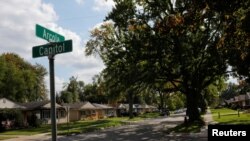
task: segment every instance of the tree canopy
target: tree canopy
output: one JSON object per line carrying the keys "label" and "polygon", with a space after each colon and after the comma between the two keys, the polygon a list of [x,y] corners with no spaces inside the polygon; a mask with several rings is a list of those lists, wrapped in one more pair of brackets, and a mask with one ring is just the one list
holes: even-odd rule
{"label": "tree canopy", "polygon": [[42,100],[47,99],[47,88],[46,90],[45,84],[44,77],[47,73],[46,69],[42,66],[38,64],[34,65],[32,65],[16,54],[12,53],[5,53],[0,56],[0,97],[4,97],[15,101],[21,102],[25,102]]}
{"label": "tree canopy", "polygon": [[154,1],[142,0],[138,1],[132,0],[115,0],[115,6],[105,19],[110,21],[92,31],[92,37],[88,42],[86,51],[87,55],[98,53],[102,58],[107,67],[105,71],[112,79],[116,85],[123,84],[126,89],[139,85],[142,83],[170,82],[179,91],[186,95],[187,103],[187,109],[190,121],[199,120],[200,116],[198,111],[199,101],[204,101],[203,95],[201,94],[202,90],[221,77],[226,73],[227,67],[227,59],[223,56],[224,51],[221,47],[221,42],[222,38],[225,33],[223,24],[224,20],[222,17],[224,13],[215,8],[217,6],[207,1],[189,1],[177,0],[174,2],[170,0],[163,1],[159,0]]}

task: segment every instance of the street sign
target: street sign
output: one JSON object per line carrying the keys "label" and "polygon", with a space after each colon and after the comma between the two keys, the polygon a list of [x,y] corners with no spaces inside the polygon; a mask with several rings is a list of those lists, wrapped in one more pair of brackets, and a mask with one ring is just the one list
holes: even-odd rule
{"label": "street sign", "polygon": [[46,40],[50,42],[58,42],[63,41],[65,40],[64,36],[61,35],[50,30],[46,28],[41,26],[41,25],[36,24],[36,36]]}
{"label": "street sign", "polygon": [[61,42],[51,43],[43,45],[33,47],[32,50],[32,54],[33,58],[35,58],[45,56],[53,55],[69,52],[73,51],[72,50],[72,40],[68,40]]}

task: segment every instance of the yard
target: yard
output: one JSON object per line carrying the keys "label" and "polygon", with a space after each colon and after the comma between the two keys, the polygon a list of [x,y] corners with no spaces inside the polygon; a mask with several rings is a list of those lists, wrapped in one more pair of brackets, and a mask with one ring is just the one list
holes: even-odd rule
{"label": "yard", "polygon": [[241,111],[240,111],[238,116],[238,112],[239,111],[230,109],[224,108],[220,108],[222,109],[211,109],[212,114],[214,121],[219,122],[221,124],[250,124],[250,114],[248,111],[248,113]]}

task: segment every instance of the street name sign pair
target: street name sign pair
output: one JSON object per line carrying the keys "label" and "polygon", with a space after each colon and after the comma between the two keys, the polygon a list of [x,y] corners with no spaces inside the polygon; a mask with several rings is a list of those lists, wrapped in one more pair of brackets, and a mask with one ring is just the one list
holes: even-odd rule
{"label": "street name sign pair", "polygon": [[46,44],[32,47],[32,54],[33,58],[48,56],[49,62],[50,82],[50,91],[51,111],[51,128],[52,128],[51,132],[52,138],[51,140],[53,141],[57,141],[57,134],[56,115],[55,96],[55,83],[54,64],[54,56],[57,54],[65,53],[67,52],[71,52],[72,50],[72,40],[65,40],[64,36],[61,35],[52,31],[37,24],[36,27],[36,36],[37,36],[48,41],[50,43]]}
{"label": "street name sign pair", "polygon": [[32,57],[35,58],[40,57],[53,55],[70,52],[72,51],[72,40],[65,40],[64,36],[61,35],[52,31],[37,24],[36,25],[36,36],[46,40],[51,43],[43,45],[36,46],[32,48]]}

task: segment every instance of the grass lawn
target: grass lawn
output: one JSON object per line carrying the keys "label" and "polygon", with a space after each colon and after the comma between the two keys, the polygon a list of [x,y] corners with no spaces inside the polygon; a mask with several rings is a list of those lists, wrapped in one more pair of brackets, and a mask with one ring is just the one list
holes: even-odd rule
{"label": "grass lawn", "polygon": [[93,121],[87,120],[89,121],[78,121],[73,123],[73,122],[67,125],[68,124],[64,124],[58,125],[58,135],[78,134],[81,133],[94,131],[104,129],[104,128],[120,126],[124,124],[122,121],[123,118],[108,118],[110,119],[97,120]]}
{"label": "grass lawn", "polygon": [[[218,124],[250,124],[250,113],[246,113],[240,112],[239,117],[238,115],[238,111],[230,109],[224,108],[220,108],[222,109],[211,109],[212,115],[214,120],[218,122],[220,123]],[[219,116],[219,112],[220,114],[220,119]]]}
{"label": "grass lawn", "polygon": [[51,126],[49,125],[42,125],[41,127],[35,128],[27,128],[15,130],[10,130],[0,133],[0,137],[2,135],[32,135],[37,134],[50,132],[51,130]]}
{"label": "grass lawn", "polygon": [[[136,121],[142,120],[146,118],[154,118],[159,117],[159,113],[147,113],[142,115],[141,115],[132,119],[130,119],[127,117],[119,117],[109,118],[101,120],[89,120],[83,121],[71,122],[68,124],[66,123],[57,125],[58,135],[78,134],[79,133],[87,132],[104,129],[105,128],[119,126],[126,124],[127,122]],[[51,125],[42,125],[41,127],[35,128],[31,128],[15,130],[11,130],[0,133],[0,140],[2,135],[3,138],[4,137],[8,134],[10,138],[10,135],[31,135],[43,133],[47,133],[51,132]]]}
{"label": "grass lawn", "polygon": [[143,119],[146,118],[156,118],[160,117],[160,116],[159,112],[155,112],[151,113],[147,113],[137,116]]}
{"label": "grass lawn", "polygon": [[0,140],[6,140],[7,139],[16,138],[16,136],[12,136],[8,135],[9,136],[5,135],[0,135]]}

